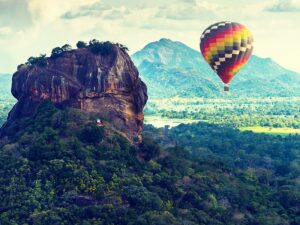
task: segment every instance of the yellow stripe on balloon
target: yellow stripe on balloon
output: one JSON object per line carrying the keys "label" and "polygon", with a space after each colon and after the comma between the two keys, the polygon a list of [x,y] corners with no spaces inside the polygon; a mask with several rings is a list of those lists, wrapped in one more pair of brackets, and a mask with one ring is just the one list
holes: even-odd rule
{"label": "yellow stripe on balloon", "polygon": [[[226,35],[226,37],[222,38],[217,38],[215,43],[210,44],[208,50],[206,51],[205,58],[208,63],[211,64],[213,57],[213,56],[218,54],[218,52],[216,51],[224,51],[226,46],[232,46],[234,41],[240,43],[241,41],[242,40],[248,37],[250,33],[248,29],[246,28],[244,28],[239,31],[234,32],[233,35]],[[230,36],[231,38],[228,37]]]}

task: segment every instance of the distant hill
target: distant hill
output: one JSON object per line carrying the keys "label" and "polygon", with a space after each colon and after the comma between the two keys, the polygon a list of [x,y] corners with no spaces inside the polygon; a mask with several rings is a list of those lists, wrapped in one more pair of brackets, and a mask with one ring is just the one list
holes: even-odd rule
{"label": "distant hill", "polygon": [[13,106],[15,102],[15,100],[11,93],[11,85],[12,79],[11,75],[7,74],[1,74],[0,72],[0,127],[6,121],[8,113]]}
{"label": "distant hill", "polygon": [[167,39],[162,39],[158,41],[150,43],[141,50],[132,55],[132,58],[139,70],[142,78],[146,83],[148,87],[148,94],[152,97],[171,97],[177,95],[183,97],[197,96],[210,97],[224,97],[224,95],[233,97],[244,96],[259,97],[282,96],[300,96],[300,74],[286,69],[282,67],[269,58],[263,58],[253,55],[246,66],[243,68],[230,84],[231,90],[228,94],[223,92],[223,84],[217,76],[205,62],[200,52],[193,49],[180,42],[174,41]]}
{"label": "distant hill", "polygon": [[1,94],[5,93],[9,93],[10,92],[11,86],[12,78],[10,74],[0,74],[0,92]]}

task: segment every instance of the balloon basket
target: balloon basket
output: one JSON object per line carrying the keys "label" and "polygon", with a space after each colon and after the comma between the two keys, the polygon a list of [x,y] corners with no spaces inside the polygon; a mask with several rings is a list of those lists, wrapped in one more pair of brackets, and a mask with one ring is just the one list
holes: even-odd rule
{"label": "balloon basket", "polygon": [[229,86],[224,86],[224,91],[228,92],[229,90]]}

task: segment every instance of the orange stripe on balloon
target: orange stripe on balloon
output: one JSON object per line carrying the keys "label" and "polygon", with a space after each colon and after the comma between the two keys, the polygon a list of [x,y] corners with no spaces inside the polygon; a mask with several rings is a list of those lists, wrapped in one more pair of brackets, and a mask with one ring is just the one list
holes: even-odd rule
{"label": "orange stripe on balloon", "polygon": [[222,46],[225,46],[225,39],[230,38],[232,39],[234,36],[238,34],[246,31],[246,29],[245,27],[241,27],[241,29],[237,29],[237,30],[231,33],[231,31],[227,31],[226,34],[229,37],[225,37],[225,33],[223,38],[220,38],[212,39],[212,41],[209,41],[207,45],[203,45],[205,46],[204,48],[203,55],[207,62],[210,64],[214,54],[213,53],[214,48],[217,48],[220,44],[221,42]]}
{"label": "orange stripe on balloon", "polygon": [[249,51],[245,57],[241,59],[242,60],[233,65],[227,67],[227,68],[220,72],[218,74],[222,81],[226,84],[230,82],[232,80],[236,73],[238,73],[247,62],[251,55],[252,51],[253,50],[249,50]]}

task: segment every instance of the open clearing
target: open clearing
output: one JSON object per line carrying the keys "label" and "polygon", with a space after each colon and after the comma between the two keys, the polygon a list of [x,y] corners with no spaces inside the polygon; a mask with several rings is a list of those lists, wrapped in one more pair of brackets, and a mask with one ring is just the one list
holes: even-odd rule
{"label": "open clearing", "polygon": [[[165,118],[158,116],[146,116],[145,119],[145,124],[150,124],[157,128],[159,128],[167,126],[173,127],[177,126],[181,124],[188,124],[200,122],[201,120],[181,119],[175,119]],[[239,130],[242,131],[251,131],[257,133],[264,133],[272,135],[283,135],[283,136],[291,134],[300,134],[300,129],[288,128],[279,128],[267,127],[256,126],[252,127],[240,127]]]}
{"label": "open clearing", "polygon": [[150,124],[157,128],[159,128],[167,126],[173,127],[177,126],[181,124],[185,124],[196,123],[200,121],[200,120],[182,119],[175,119],[165,118],[158,116],[145,116],[145,124]]}
{"label": "open clearing", "polygon": [[280,128],[266,127],[256,126],[254,127],[246,127],[238,128],[242,131],[252,131],[256,133],[264,133],[274,135],[283,135],[296,134],[300,134],[300,129],[288,128]]}

